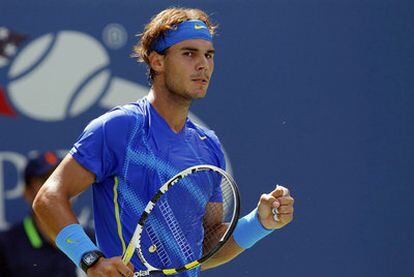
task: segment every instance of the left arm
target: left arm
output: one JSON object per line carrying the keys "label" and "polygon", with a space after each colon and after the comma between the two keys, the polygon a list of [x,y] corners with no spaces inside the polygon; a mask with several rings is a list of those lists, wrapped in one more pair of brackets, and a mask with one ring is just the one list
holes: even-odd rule
{"label": "left arm", "polygon": [[241,248],[238,244],[237,244],[232,236],[226,243],[218,252],[205,262],[201,265],[201,270],[204,270],[216,267],[230,261],[236,257],[246,249]]}
{"label": "left arm", "polygon": [[[280,229],[292,221],[294,209],[293,208],[294,200],[290,195],[289,190],[281,186],[277,186],[273,191],[267,194],[263,194],[260,198],[257,208],[257,214],[252,215],[257,217],[261,226],[261,228],[269,230]],[[214,255],[201,266],[201,270],[212,268],[228,262],[233,259],[245,250],[245,248],[241,247],[237,241],[238,238],[236,233],[241,224],[236,227],[235,233],[223,247],[223,248]],[[206,214],[205,224],[209,224],[206,226],[218,226],[216,231],[220,234],[227,230],[226,223],[221,223],[221,219],[222,217],[220,213],[216,213],[213,215]],[[274,221],[272,209],[277,208],[279,221]],[[210,203],[207,205],[223,205],[220,203]]]}
{"label": "left arm", "polygon": [[[203,224],[204,225],[205,235],[203,243],[203,251],[207,252],[218,243],[218,240],[223,237],[224,233],[228,230],[228,222],[222,222],[223,214],[223,203],[215,202],[211,202],[207,204],[206,211]],[[245,250],[238,246],[232,236],[220,250],[209,259],[201,265],[201,269],[203,270],[215,267],[225,263],[231,260]]]}

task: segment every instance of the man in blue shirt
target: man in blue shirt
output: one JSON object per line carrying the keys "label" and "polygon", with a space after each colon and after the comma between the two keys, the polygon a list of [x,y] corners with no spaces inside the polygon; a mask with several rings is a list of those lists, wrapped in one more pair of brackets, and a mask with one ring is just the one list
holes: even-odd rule
{"label": "man in blue shirt", "polygon": [[[214,132],[196,125],[187,117],[192,101],[205,96],[214,68],[214,55],[213,38],[215,27],[205,13],[196,9],[171,8],[158,13],[145,28],[139,44],[135,48],[136,57],[148,65],[151,88],[148,96],[135,103],[116,108],[91,122],[80,136],[70,152],[41,190],[34,204],[35,211],[49,229],[50,236],[54,239],[57,245],[76,265],[80,265],[90,276],[132,276],[134,269],[145,269],[136,256],[126,267],[122,262],[121,257],[134,231],[138,219],[148,201],[163,183],[180,171],[190,166],[201,164],[211,164],[225,169],[224,155],[219,141]],[[219,253],[202,265],[203,269],[217,266],[230,260],[265,236],[289,223],[293,216],[293,199],[286,188],[278,187],[274,191],[261,196],[257,209],[240,220],[232,238]],[[88,240],[77,222],[69,203],[70,198],[84,190],[93,183],[93,201],[97,246]],[[186,233],[178,226],[176,231],[180,244],[193,250],[188,255],[200,256],[200,250],[194,247],[203,231],[201,225]],[[209,203],[220,203],[220,193],[213,186],[207,194]],[[168,268],[169,261],[160,256],[152,261]],[[199,269],[179,274],[181,276],[199,276]],[[273,219],[272,208],[279,209],[279,222]],[[179,213],[172,216],[180,217]]]}

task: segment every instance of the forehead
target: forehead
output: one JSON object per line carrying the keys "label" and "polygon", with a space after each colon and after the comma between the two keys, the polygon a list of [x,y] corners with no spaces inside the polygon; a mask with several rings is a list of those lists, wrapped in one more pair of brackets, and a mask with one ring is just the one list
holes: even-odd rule
{"label": "forehead", "polygon": [[174,51],[178,51],[182,49],[186,49],[190,48],[199,50],[200,51],[207,51],[214,50],[213,44],[209,41],[202,39],[188,39],[190,40],[185,40],[173,45],[173,46],[170,47],[170,50]]}

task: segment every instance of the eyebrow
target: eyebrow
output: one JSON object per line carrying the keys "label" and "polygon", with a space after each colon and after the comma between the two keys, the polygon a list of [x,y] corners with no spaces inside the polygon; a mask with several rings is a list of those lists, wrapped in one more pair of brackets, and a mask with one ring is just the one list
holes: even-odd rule
{"label": "eyebrow", "polygon": [[[196,48],[190,47],[184,47],[179,50],[181,51],[187,51],[200,52],[200,50]],[[210,49],[210,50],[205,51],[210,54],[215,53],[215,50],[214,49]]]}

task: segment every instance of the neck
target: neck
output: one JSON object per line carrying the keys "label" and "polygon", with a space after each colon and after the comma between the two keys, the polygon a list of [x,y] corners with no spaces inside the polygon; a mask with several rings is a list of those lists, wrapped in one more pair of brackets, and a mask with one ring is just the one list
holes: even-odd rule
{"label": "neck", "polygon": [[180,132],[183,128],[187,119],[187,118],[191,104],[191,100],[185,99],[181,96],[171,92],[165,88],[158,86],[154,84],[151,89],[147,97],[149,101],[156,110],[164,119],[173,131],[176,133]]}

